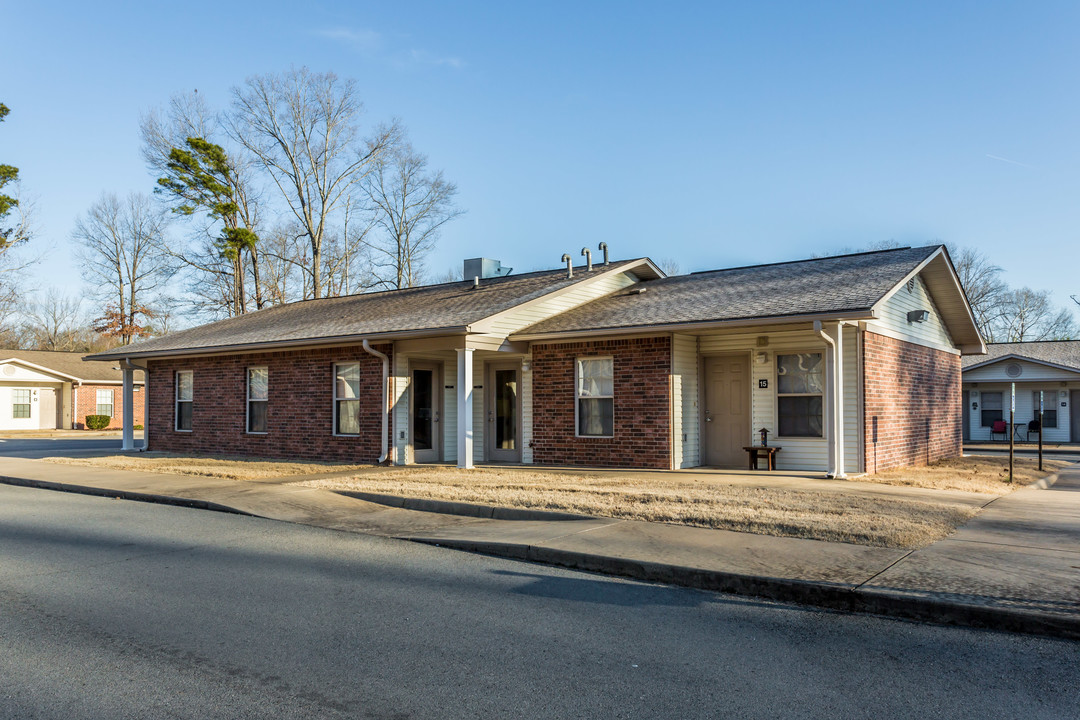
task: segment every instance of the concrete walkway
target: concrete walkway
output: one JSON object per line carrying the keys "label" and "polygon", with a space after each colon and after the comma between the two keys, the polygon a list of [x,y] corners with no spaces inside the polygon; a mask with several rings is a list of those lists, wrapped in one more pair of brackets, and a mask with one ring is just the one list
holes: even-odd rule
{"label": "concrete walkway", "polygon": [[[287,485],[298,477],[257,482],[98,469],[6,457],[0,459],[0,481],[12,484],[217,509],[345,531],[365,533],[648,580],[804,603],[843,610],[872,612],[928,621],[987,627],[1080,639],[1080,468],[1063,470],[1057,483],[1023,489],[994,501],[975,519],[948,538],[923,549],[911,551],[604,518],[558,518],[534,511],[495,511],[479,517],[388,507],[324,490]],[[412,503],[413,507],[439,508],[438,502]]]}

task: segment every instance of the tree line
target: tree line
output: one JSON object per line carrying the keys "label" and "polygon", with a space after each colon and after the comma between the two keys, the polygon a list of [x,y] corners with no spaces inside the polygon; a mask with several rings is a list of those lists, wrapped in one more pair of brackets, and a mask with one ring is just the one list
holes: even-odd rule
{"label": "tree line", "polygon": [[[429,272],[426,263],[444,225],[464,212],[455,203],[458,187],[430,166],[426,156],[414,148],[398,120],[364,127],[364,109],[355,80],[300,69],[254,76],[232,89],[230,105],[213,109],[197,91],[175,95],[164,109],[152,110],[141,119],[141,152],[153,179],[147,190],[122,197],[106,192],[77,219],[72,235],[83,276],[99,309],[89,325],[96,334],[119,345],[168,330],[181,318],[195,322],[234,316],[275,304],[421,284]],[[7,336],[25,344],[43,314],[74,310],[76,304],[45,296]]]}

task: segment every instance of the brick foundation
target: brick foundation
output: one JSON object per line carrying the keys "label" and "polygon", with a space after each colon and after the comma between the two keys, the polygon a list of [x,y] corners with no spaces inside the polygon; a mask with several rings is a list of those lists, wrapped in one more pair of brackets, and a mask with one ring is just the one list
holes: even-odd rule
{"label": "brick foundation", "polygon": [[[108,429],[122,429],[123,423],[122,385],[85,384],[73,388],[73,393],[77,394],[77,401],[74,411],[74,428],[79,429],[86,429],[86,415],[97,415],[97,390],[110,390],[113,395],[113,414]],[[144,417],[144,403],[145,393],[141,385],[136,385],[133,395],[134,407],[134,425],[142,425]]]}
{"label": "brick foundation", "polygon": [[[375,462],[380,454],[382,361],[357,346],[348,347],[199,358],[149,361],[150,428],[148,449],[162,451],[230,454],[332,461]],[[342,362],[360,362],[360,436],[333,436],[333,364]],[[264,435],[246,433],[246,386],[247,367],[264,366],[268,368],[268,432]],[[193,370],[194,395],[191,432],[175,431],[175,371]],[[393,348],[387,344],[373,347],[390,356]],[[393,433],[388,419],[387,436]]]}
{"label": "brick foundation", "polygon": [[918,466],[961,454],[961,369],[960,356],[867,332],[863,336],[864,396],[865,408],[865,467],[868,474],[902,466]]}
{"label": "brick foundation", "polygon": [[[671,464],[670,415],[670,388],[671,356],[670,337],[649,338],[532,345],[533,389],[533,459],[538,464],[626,467],[669,469]],[[575,357],[612,356],[614,372],[614,438],[580,438],[575,436]]]}

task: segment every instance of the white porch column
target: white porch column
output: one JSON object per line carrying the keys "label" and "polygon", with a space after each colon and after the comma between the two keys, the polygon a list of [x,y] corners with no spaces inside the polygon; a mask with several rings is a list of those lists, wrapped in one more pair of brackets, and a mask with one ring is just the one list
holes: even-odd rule
{"label": "white porch column", "polygon": [[129,366],[125,366],[122,371],[123,375],[122,394],[123,427],[122,434],[122,450],[129,451],[134,449],[133,437],[134,415],[134,405],[133,390],[134,370]]}
{"label": "white porch column", "polygon": [[469,469],[473,467],[473,348],[457,348],[457,468]]}
{"label": "white porch column", "polygon": [[833,350],[835,357],[833,365],[835,379],[833,385],[834,398],[833,431],[833,441],[835,445],[834,455],[835,461],[834,478],[846,478],[845,468],[844,415],[844,375],[843,352],[843,323],[838,322],[836,327],[835,344]]}

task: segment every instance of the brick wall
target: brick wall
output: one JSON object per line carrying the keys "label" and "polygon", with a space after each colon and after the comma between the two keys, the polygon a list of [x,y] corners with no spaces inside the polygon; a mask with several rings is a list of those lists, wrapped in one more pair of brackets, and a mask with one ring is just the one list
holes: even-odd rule
{"label": "brick wall", "polygon": [[872,473],[907,465],[922,465],[961,454],[961,373],[960,356],[867,332],[863,344],[865,415],[865,465],[867,472]]}
{"label": "brick wall", "polygon": [[[670,337],[532,345],[533,392],[533,459],[540,464],[627,467],[668,469],[671,463],[670,416]],[[575,357],[612,356],[614,376],[614,438],[575,438]]]}
{"label": "brick wall", "polygon": [[[87,415],[97,415],[97,390],[109,390],[113,396],[113,414],[108,429],[122,429],[123,422],[122,385],[99,385],[85,384],[72,389],[74,394],[77,390],[77,399],[74,417],[75,429],[86,429],[85,420]],[[144,416],[144,403],[145,393],[141,386],[136,385],[136,390],[133,394],[134,408],[134,424],[138,425],[143,423]]]}
{"label": "brick wall", "polygon": [[[348,347],[197,358],[149,361],[150,424],[149,450],[231,454],[332,461],[375,462],[380,454],[382,361],[357,346]],[[333,364],[340,362],[360,362],[360,436],[337,437],[333,435]],[[268,370],[268,432],[264,435],[246,433],[246,368],[264,365]],[[192,432],[175,431],[175,371],[193,370]],[[375,346],[377,350],[391,356],[391,345]],[[387,437],[393,432],[388,420]]]}

